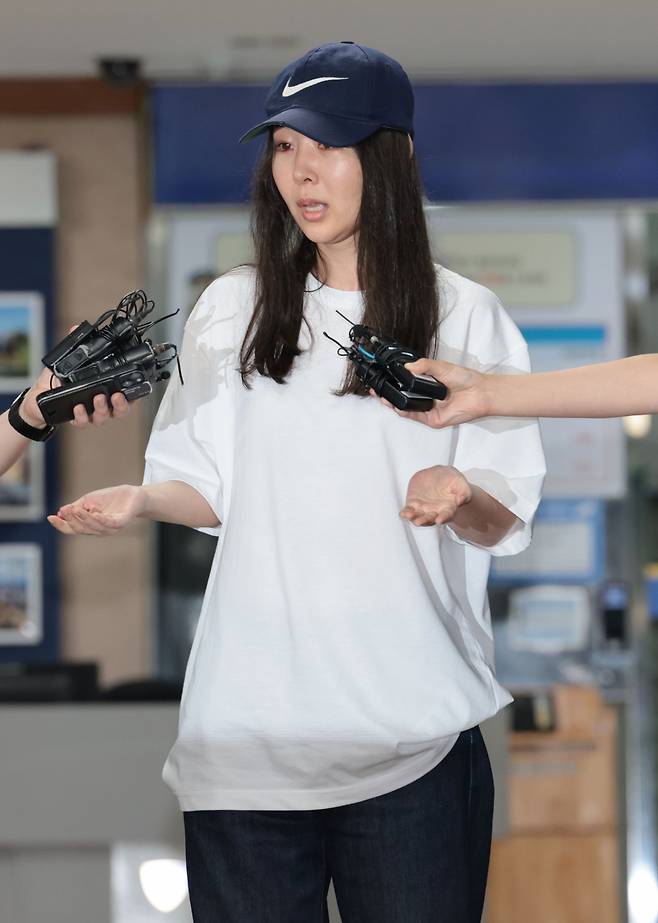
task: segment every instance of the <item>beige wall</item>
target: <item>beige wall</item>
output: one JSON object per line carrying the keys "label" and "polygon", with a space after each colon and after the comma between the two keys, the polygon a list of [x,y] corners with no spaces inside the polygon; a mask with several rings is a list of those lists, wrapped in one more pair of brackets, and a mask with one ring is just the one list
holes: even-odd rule
{"label": "beige wall", "polygon": [[[143,162],[140,120],[135,114],[18,116],[0,115],[0,150],[39,146],[52,150],[59,160],[59,214],[56,273],[56,334],[61,337],[74,322],[95,319],[102,310],[115,306],[125,292],[145,285],[143,252]],[[144,524],[116,537],[60,537],[61,567],[60,571],[62,654],[63,658],[98,660],[105,683],[145,674],[150,665],[149,619],[150,615],[149,528]],[[117,483],[140,482],[146,433],[146,409],[143,402],[134,406],[129,417],[98,430],[79,430],[64,425],[59,434],[59,501],[69,501],[90,490]]]}

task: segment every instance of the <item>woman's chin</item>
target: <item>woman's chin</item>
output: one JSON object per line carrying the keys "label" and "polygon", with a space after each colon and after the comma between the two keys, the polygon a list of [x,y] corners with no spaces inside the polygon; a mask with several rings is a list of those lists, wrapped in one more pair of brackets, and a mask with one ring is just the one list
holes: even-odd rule
{"label": "woman's chin", "polygon": [[346,232],[344,233],[333,231],[329,228],[313,227],[307,226],[300,228],[308,240],[320,247],[329,247],[343,245],[348,241],[354,238],[353,233]]}

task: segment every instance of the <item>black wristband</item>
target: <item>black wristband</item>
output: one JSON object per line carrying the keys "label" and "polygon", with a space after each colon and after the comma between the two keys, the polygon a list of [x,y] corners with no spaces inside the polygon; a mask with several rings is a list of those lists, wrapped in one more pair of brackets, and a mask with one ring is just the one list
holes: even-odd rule
{"label": "black wristband", "polygon": [[44,442],[48,440],[55,432],[56,426],[48,425],[42,429],[34,427],[27,423],[19,414],[19,408],[22,403],[25,396],[30,389],[28,387],[13,401],[8,410],[8,421],[13,428],[21,435],[33,441]]}

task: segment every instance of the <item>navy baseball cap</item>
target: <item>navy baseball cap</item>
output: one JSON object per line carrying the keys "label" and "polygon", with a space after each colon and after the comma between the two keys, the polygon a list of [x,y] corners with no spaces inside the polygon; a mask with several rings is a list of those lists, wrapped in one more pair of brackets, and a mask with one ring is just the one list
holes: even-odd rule
{"label": "navy baseball cap", "polygon": [[268,118],[252,128],[240,138],[240,143],[248,141],[272,127],[287,126],[321,143],[336,147],[352,146],[383,127],[413,135],[414,96],[409,79],[398,62],[377,50],[350,42],[323,44],[287,66],[275,80],[268,94],[265,107]]}

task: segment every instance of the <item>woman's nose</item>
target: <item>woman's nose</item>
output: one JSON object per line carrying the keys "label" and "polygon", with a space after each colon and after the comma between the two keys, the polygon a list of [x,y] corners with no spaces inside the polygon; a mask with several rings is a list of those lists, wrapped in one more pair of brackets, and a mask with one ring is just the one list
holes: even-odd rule
{"label": "woman's nose", "polygon": [[317,181],[317,166],[315,152],[311,146],[307,144],[301,144],[296,151],[294,167],[294,178],[296,182],[303,182],[307,180],[313,181]]}

